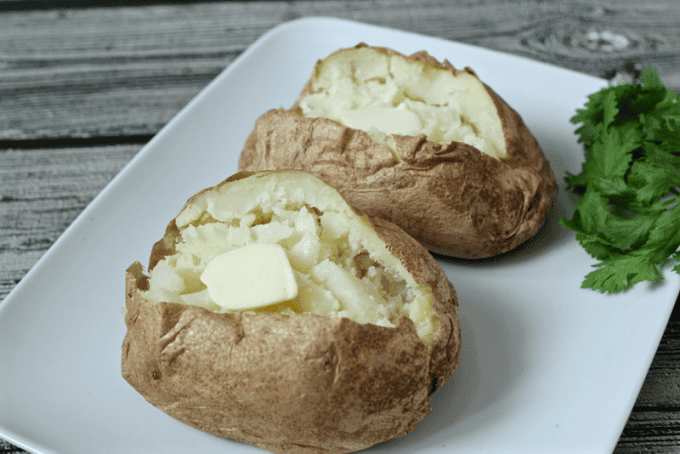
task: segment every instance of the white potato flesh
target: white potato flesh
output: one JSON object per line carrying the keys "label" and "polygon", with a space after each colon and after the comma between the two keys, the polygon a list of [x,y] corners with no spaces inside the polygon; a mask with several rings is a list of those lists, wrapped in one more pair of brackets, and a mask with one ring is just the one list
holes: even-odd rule
{"label": "white potato flesh", "polygon": [[388,55],[368,47],[340,50],[324,60],[317,66],[312,93],[303,98],[298,105],[303,116],[333,119],[351,128],[365,131],[376,141],[396,150],[393,135],[412,135],[425,134],[430,141],[446,144],[456,141],[466,143],[495,158],[506,157],[505,140],[500,119],[493,100],[477,77],[467,72],[462,72],[454,76],[451,71],[420,62],[409,61],[399,55]]}
{"label": "white potato flesh", "polygon": [[[149,290],[141,293],[152,305],[164,301],[198,306],[217,312],[234,312],[240,305],[214,301],[201,276],[215,258],[253,244],[276,244],[283,248],[294,273],[297,285],[297,295],[285,301],[255,308],[251,311],[304,312],[320,315],[344,317],[363,323],[394,327],[402,317],[412,318],[419,336],[430,347],[439,326],[432,308],[432,293],[428,285],[416,283],[413,277],[391,253],[369,224],[350,209],[336,191],[307,173],[295,171],[284,171],[249,177],[201,194],[185,207],[176,220],[180,235],[175,254],[164,257],[149,273]],[[247,260],[247,266],[257,266]]]}

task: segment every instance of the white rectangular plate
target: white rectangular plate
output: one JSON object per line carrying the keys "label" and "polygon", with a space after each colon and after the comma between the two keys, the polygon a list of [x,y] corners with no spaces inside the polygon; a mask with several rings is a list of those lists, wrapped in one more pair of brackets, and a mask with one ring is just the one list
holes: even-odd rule
{"label": "white rectangular plate", "polygon": [[0,436],[26,449],[46,453],[98,452],[229,453],[259,453],[259,448],[206,434],[176,421],[149,404],[122,379],[120,371],[121,342],[124,336],[124,270],[136,260],[146,261],[152,244],[162,236],[166,223],[175,216],[189,196],[234,174],[240,150],[257,117],[269,109],[292,104],[316,62],[337,49],[364,42],[408,53],[424,50],[459,67],[469,66],[521,114],[543,148],[562,187],[558,201],[540,235],[511,254],[482,262],[441,261],[459,296],[463,343],[462,360],[454,377],[432,400],[433,410],[412,434],[371,448],[376,453],[546,452],[607,453],[613,450],[644,379],[680,289],[680,276],[666,272],[666,283],[656,288],[641,284],[628,293],[608,297],[579,287],[594,261],[578,246],[573,234],[558,225],[559,217],[572,215],[576,199],[564,190],[565,171],[578,172],[583,158],[569,120],[590,94],[606,85],[603,80],[526,59],[439,39],[336,19],[310,18],[284,24],[265,34],[183,109],[92,202],[0,306]]}

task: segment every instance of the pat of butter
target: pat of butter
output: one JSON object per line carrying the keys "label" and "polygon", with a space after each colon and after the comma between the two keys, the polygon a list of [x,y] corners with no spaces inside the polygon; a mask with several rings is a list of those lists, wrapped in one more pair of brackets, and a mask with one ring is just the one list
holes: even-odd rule
{"label": "pat of butter", "polygon": [[422,123],[420,118],[415,112],[403,109],[388,107],[376,107],[372,108],[359,109],[344,111],[341,114],[341,119],[344,124],[349,127],[366,131],[373,129],[389,134],[412,135],[416,135],[422,132]]}
{"label": "pat of butter", "polygon": [[269,243],[251,244],[215,257],[207,266],[200,279],[207,287],[211,299],[225,310],[243,310],[254,309],[289,300],[296,297],[298,292],[296,278],[285,251],[280,245]]}

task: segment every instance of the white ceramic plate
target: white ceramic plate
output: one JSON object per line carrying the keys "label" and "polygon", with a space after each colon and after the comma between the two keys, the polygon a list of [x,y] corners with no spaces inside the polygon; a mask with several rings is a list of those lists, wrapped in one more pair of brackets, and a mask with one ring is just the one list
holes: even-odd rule
{"label": "white ceramic plate", "polygon": [[579,287],[593,262],[576,242],[572,233],[558,226],[558,218],[572,214],[575,200],[563,187],[565,171],[578,172],[582,158],[569,119],[591,93],[606,85],[602,80],[522,58],[429,37],[340,20],[316,18],[289,22],[263,35],[166,126],[94,200],[0,306],[0,436],[30,451],[49,453],[226,452],[242,454],[264,452],[255,447],[205,434],[170,418],[147,402],[120,377],[120,348],[124,333],[124,271],[134,260],[147,260],[151,245],[162,236],[165,227],[192,194],[234,173],[239,152],[258,115],[271,108],[291,105],[318,60],[337,49],[362,41],[408,53],[426,49],[437,58],[450,60],[456,67],[470,66],[521,114],[541,145],[563,189],[540,235],[510,255],[481,262],[441,262],[459,295],[463,343],[462,359],[454,378],[432,398],[433,410],[412,434],[371,448],[372,453],[565,452],[611,453],[629,415],[680,289],[680,277],[668,272],[665,284],[654,289],[642,284],[626,294],[608,297]]}

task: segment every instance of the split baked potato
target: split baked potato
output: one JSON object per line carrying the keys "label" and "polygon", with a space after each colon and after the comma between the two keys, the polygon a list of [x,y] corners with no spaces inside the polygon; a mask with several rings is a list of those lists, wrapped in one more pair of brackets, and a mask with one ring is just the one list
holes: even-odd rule
{"label": "split baked potato", "polygon": [[239,163],[239,170],[276,170],[292,168],[309,171],[337,189],[354,206],[369,214],[395,223],[432,251],[455,257],[484,258],[507,252],[535,235],[544,222],[557,191],[554,175],[538,144],[518,114],[468,68],[457,70],[446,60],[442,64],[424,51],[406,56],[389,49],[360,46],[339,50],[317,63],[312,76],[291,108],[269,110],[258,119],[243,149]]}
{"label": "split baked potato", "polygon": [[338,192],[307,172],[293,170],[273,172],[241,172],[191,198],[152,249],[147,273],[139,261],[126,270],[126,334],[122,348],[122,376],[149,402],[176,419],[211,434],[246,442],[277,453],[347,453],[411,432],[430,409],[430,396],[454,374],[460,356],[460,330],[457,318],[457,295],[442,269],[425,248],[391,222],[368,217],[351,208]]}

